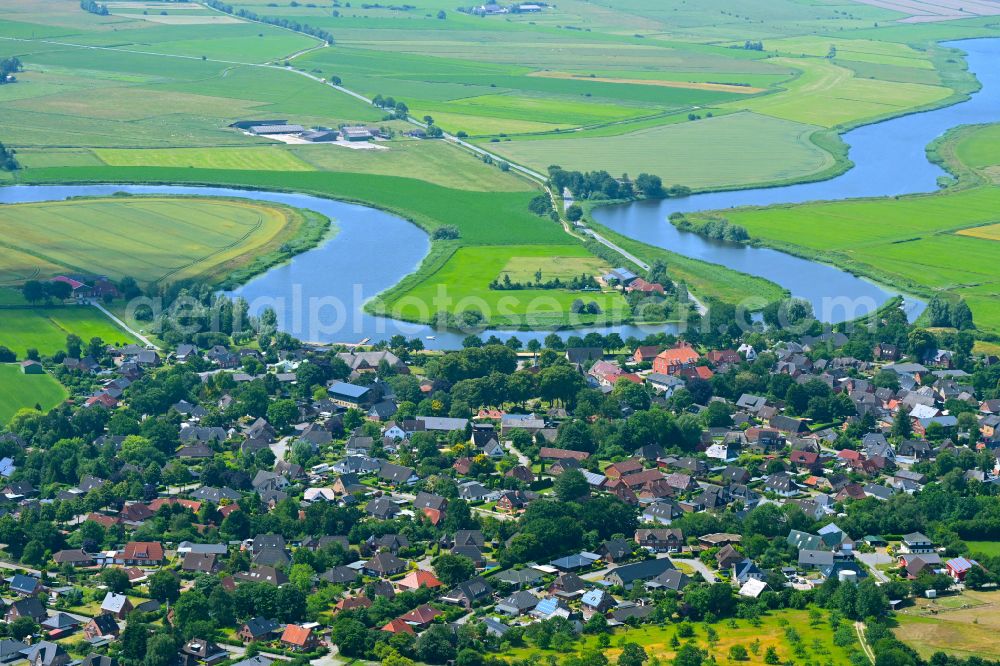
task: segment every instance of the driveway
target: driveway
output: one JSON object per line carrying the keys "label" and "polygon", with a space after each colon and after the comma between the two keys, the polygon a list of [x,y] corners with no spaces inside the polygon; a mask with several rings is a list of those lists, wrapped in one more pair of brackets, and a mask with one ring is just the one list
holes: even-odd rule
{"label": "driveway", "polygon": [[877,552],[873,553],[857,553],[856,558],[865,564],[871,573],[878,582],[883,583],[888,582],[889,579],[884,572],[877,569],[877,565],[883,565],[893,563],[893,558],[884,552]]}
{"label": "driveway", "polygon": [[678,564],[683,564],[689,566],[701,575],[706,582],[712,583],[719,580],[715,573],[699,559],[689,559],[673,558],[673,561]]}

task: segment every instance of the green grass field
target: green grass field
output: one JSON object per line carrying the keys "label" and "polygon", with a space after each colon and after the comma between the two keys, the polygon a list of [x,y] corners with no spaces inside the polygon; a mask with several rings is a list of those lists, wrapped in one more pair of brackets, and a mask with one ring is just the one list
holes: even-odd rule
{"label": "green grass field", "polygon": [[246,263],[250,258],[272,251],[292,237],[303,221],[302,213],[288,207],[244,200],[150,197],[127,197],[13,205],[5,208],[4,221],[8,237],[0,252],[0,283],[14,283],[33,278],[47,278],[62,273],[103,274],[117,279],[128,275],[141,282],[174,281],[193,278],[213,280]]}
{"label": "green grass field", "polygon": [[968,546],[974,557],[978,555],[980,556],[984,555],[994,557],[1000,555],[1000,542],[996,541],[965,541],[966,545]]}
{"label": "green grass field", "polygon": [[[761,619],[760,626],[754,626],[743,620],[736,621],[734,627],[725,622],[713,625],[719,639],[711,643],[707,637],[704,623],[695,623],[694,643],[720,663],[739,663],[729,661],[729,651],[732,646],[740,645],[750,651],[752,644],[758,640],[756,653],[750,652],[747,664],[763,664],[767,648],[774,647],[783,663],[799,660],[794,645],[788,640],[788,629],[792,627],[799,638],[798,642],[805,656],[802,663],[824,663],[843,664],[850,663],[850,653],[861,648],[856,644],[844,648],[833,644],[833,632],[826,620],[825,613],[822,621],[815,625],[810,624],[808,612],[803,610],[775,611]],[[637,628],[615,629],[610,648],[599,648],[596,636],[585,636],[572,647],[571,651],[578,655],[588,650],[598,650],[614,663],[621,651],[619,641],[635,642],[644,648],[649,656],[658,658],[663,663],[667,663],[676,655],[676,648],[670,647],[670,640],[677,632],[676,627],[669,625],[656,626],[648,625]],[[512,648],[500,656],[509,659],[528,659],[542,664],[549,655],[558,656],[559,652],[531,647]]]}
{"label": "green grass field", "polygon": [[50,355],[65,348],[67,335],[72,333],[87,341],[97,337],[110,344],[125,344],[136,342],[129,334],[119,328],[97,309],[89,306],[68,306],[64,307],[42,307],[31,309],[0,309],[0,344],[13,350],[22,359],[28,348],[36,348],[41,354]]}
{"label": "green grass field", "polygon": [[379,306],[396,317],[409,320],[430,321],[441,311],[457,313],[468,310],[476,310],[485,314],[494,325],[511,327],[523,325],[546,327],[565,325],[571,321],[570,307],[575,299],[597,302],[602,311],[599,315],[580,315],[578,325],[625,318],[630,310],[623,296],[616,292],[529,289],[512,291],[490,290],[488,285],[504,271],[513,268],[519,273],[528,273],[527,279],[553,255],[560,257],[578,274],[578,268],[584,266],[600,267],[604,263],[590,255],[582,245],[509,245],[502,246],[460,247],[425,276],[423,280],[409,288],[395,289],[381,297]]}
{"label": "green grass field", "polygon": [[18,364],[0,364],[0,425],[5,424],[19,409],[40,407],[45,412],[68,398],[68,392],[54,378],[47,374],[39,375],[24,375]]}
{"label": "green grass field", "polygon": [[798,178],[817,173],[834,165],[833,156],[815,144],[810,137],[821,128],[753,113],[736,113],[697,121],[655,126],[619,136],[580,138],[569,135],[543,140],[515,141],[496,144],[482,144],[518,162],[543,171],[550,164],[570,165],[585,170],[606,170],[613,174],[646,172],[659,175],[665,183],[680,183],[696,189],[736,186]]}

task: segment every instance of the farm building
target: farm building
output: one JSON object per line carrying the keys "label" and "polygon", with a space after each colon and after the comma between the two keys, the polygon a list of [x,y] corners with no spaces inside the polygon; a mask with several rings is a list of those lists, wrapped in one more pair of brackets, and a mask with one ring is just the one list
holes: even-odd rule
{"label": "farm building", "polygon": [[372,133],[369,128],[358,126],[346,126],[341,129],[341,131],[343,138],[348,141],[367,141],[374,138]]}
{"label": "farm building", "polygon": [[25,360],[20,363],[20,369],[23,374],[45,374],[44,368],[38,361],[32,360]]}
{"label": "farm building", "polygon": [[300,134],[306,131],[303,126],[294,124],[277,124],[275,125],[257,125],[250,127],[248,131],[252,134],[257,135],[295,134]]}
{"label": "farm building", "polygon": [[307,141],[316,143],[321,142],[331,142],[336,141],[338,134],[336,131],[330,130],[323,130],[319,131],[309,131],[302,134],[301,138]]}

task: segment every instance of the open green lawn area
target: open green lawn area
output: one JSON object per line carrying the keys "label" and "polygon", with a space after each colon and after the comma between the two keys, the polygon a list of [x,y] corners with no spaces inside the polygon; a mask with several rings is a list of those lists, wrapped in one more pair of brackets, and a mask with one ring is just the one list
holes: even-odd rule
{"label": "open green lawn area", "polygon": [[[755,640],[760,641],[757,654],[750,652],[747,664],[763,664],[767,647],[775,647],[782,662],[850,664],[850,653],[861,648],[857,643],[846,648],[833,645],[833,632],[824,615],[823,621],[815,626],[810,625],[808,612],[803,610],[782,610],[763,617],[759,626],[753,626],[748,621],[737,620],[734,627],[722,622],[712,625],[718,635],[718,640],[711,644],[707,639],[704,623],[695,623],[695,636],[691,640],[719,663],[731,663],[728,656],[731,646],[740,645],[749,651]],[[666,664],[676,655],[676,649],[670,646],[670,640],[677,632],[676,627],[669,625],[657,626],[647,625],[637,628],[620,628],[615,630],[610,648],[599,648],[596,636],[585,636],[570,649],[576,654],[589,650],[599,650],[613,663],[621,652],[619,641],[635,642],[642,646],[650,657],[655,657]],[[564,656],[559,652],[531,647],[512,648],[499,656],[509,659],[528,659],[543,664],[548,656]],[[799,644],[806,654],[801,657],[795,654],[795,648],[787,636],[790,628],[800,637]],[[680,638],[682,643],[689,639]]]}
{"label": "open green lawn area", "polygon": [[474,310],[481,312],[495,325],[549,327],[564,325],[572,322],[570,308],[574,300],[594,301],[600,306],[601,314],[579,316],[578,325],[625,318],[629,310],[623,296],[617,292],[581,291],[558,289],[491,290],[487,285],[511,266],[517,267],[517,272],[534,272],[538,266],[543,266],[553,254],[563,259],[563,264],[599,267],[603,262],[591,256],[582,245],[507,245],[460,247],[432,269],[423,272],[421,281],[411,285],[405,283],[379,298],[379,307],[401,319],[424,321],[432,320],[438,311],[455,312]]}
{"label": "open green lawn area", "polygon": [[68,397],[67,391],[54,378],[47,374],[35,375],[23,374],[18,364],[0,364],[0,424],[6,423],[15,412],[22,408],[33,408],[39,405],[42,410],[47,410],[59,404]]}
{"label": "open green lawn area", "polygon": [[994,557],[1000,555],[1000,541],[967,541],[965,542],[974,556],[978,555],[982,556],[982,555]]}
{"label": "open green lawn area", "polygon": [[25,357],[27,349],[33,348],[45,355],[50,355],[60,350],[65,350],[67,335],[74,334],[86,341],[97,337],[110,344],[126,344],[136,342],[128,333],[119,328],[98,309],[88,306],[68,306],[64,307],[40,307],[32,309],[0,309],[0,344],[11,349],[21,358]]}
{"label": "open green lawn area", "polygon": [[550,164],[570,165],[582,170],[606,170],[613,174],[646,172],[659,175],[665,183],[678,183],[697,189],[725,187],[784,180],[815,174],[834,165],[834,157],[812,141],[812,135],[821,128],[753,113],[736,113],[696,121],[656,126],[617,136],[582,138],[566,135],[545,139],[515,141],[484,145],[520,163],[542,171]]}
{"label": "open green lawn area", "polygon": [[992,659],[1000,648],[1000,616],[997,612],[997,604],[1000,600],[1000,593],[965,591],[959,595],[945,597],[939,600],[920,599],[915,606],[908,607],[895,615],[898,625],[894,632],[898,638],[912,647],[926,660],[935,652],[940,651],[963,658],[974,656]]}
{"label": "open green lawn area", "polygon": [[293,237],[305,223],[305,214],[290,207],[250,201],[185,197],[112,197],[14,205],[4,208],[5,239],[0,249],[0,282],[13,283],[37,277],[46,278],[62,273],[107,275],[115,279],[130,276],[141,282],[175,281],[195,278],[212,281],[247,263],[253,258],[275,250]]}

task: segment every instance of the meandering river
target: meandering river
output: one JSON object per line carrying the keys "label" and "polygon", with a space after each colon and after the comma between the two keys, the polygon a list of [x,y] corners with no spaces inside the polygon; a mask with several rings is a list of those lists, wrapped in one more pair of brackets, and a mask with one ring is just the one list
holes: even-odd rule
{"label": "meandering river", "polygon": [[[674,251],[768,279],[813,302],[819,314],[832,297],[879,305],[893,295],[890,291],[835,268],[772,250],[710,241],[695,234],[678,231],[666,221],[668,214],[744,206],[932,191],[943,171],[926,160],[925,146],[944,131],[961,124],[1000,121],[1000,39],[982,39],[951,43],[968,53],[969,66],[984,85],[980,92],[961,104],[863,127],[844,135],[855,167],[837,178],[817,183],[696,195],[686,198],[608,207],[594,212],[597,221],[622,233]],[[303,194],[202,187],[134,185],[0,186],[0,203],[41,202],[80,196],[107,196],[116,192],[237,197],[282,203],[319,212],[334,220],[339,232],[314,249],[272,269],[233,292],[262,307],[270,304],[279,314],[279,326],[302,339],[319,342],[353,342],[386,339],[395,334],[424,338],[428,348],[455,348],[461,345],[461,333],[369,315],[363,311],[363,303],[414,271],[431,248],[423,230],[398,217],[379,210]],[[572,331],[580,336],[592,330],[642,337],[653,331],[674,329],[662,326],[605,327]],[[523,341],[542,338],[549,332],[485,331],[504,339],[514,334]],[[923,303],[909,299],[911,315],[922,308]],[[843,318],[839,310],[826,317],[833,322]]]}

